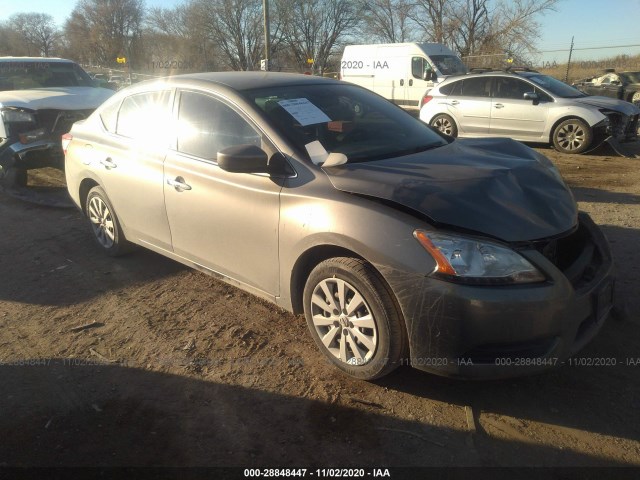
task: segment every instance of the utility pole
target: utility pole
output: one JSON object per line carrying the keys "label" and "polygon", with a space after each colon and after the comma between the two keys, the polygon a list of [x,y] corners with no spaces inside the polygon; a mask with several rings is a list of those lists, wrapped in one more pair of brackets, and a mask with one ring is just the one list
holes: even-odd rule
{"label": "utility pole", "polygon": [[268,0],[263,0],[263,8],[264,30],[265,56],[264,65],[264,70],[269,72],[270,68],[269,64],[270,62],[270,38],[269,17]]}
{"label": "utility pole", "polygon": [[565,83],[568,83],[568,80],[570,65],[572,54],[573,49],[574,45],[574,36],[572,36],[571,44],[569,54],[567,66],[567,68],[565,76]]}

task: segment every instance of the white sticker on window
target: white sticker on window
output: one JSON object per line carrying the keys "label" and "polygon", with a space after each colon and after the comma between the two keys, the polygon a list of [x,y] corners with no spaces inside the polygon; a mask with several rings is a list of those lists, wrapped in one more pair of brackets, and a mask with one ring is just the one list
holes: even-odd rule
{"label": "white sticker on window", "polygon": [[328,122],[332,120],[323,112],[306,98],[297,98],[299,99],[282,100],[277,103],[281,106],[299,122],[301,126],[305,126]]}

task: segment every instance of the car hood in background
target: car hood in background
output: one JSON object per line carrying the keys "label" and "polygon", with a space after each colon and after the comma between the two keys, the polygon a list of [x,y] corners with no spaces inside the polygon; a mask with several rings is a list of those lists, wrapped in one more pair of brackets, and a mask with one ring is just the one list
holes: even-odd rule
{"label": "car hood in background", "polygon": [[606,108],[621,112],[626,115],[633,115],[639,113],[640,109],[631,103],[626,101],[600,96],[585,96],[587,97],[573,98],[569,100],[579,103],[597,107],[598,108]]}
{"label": "car hood in background", "polygon": [[509,139],[459,139],[445,146],[417,154],[377,161],[347,164],[324,169],[335,188],[342,191],[391,201],[426,215],[434,222],[474,231],[510,242],[535,240],[554,236],[569,231],[577,224],[577,207],[572,194],[548,159],[520,143]]}
{"label": "car hood in background", "polygon": [[113,90],[95,87],[53,87],[35,89],[0,91],[0,107],[12,107],[23,108],[31,110],[51,109],[64,110],[78,110],[95,109],[111,96],[115,93]]}

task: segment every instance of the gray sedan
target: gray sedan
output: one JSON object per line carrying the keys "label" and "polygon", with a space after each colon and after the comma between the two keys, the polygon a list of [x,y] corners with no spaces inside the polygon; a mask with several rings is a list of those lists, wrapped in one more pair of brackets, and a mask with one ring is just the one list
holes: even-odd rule
{"label": "gray sedan", "polygon": [[571,193],[550,161],[522,144],[502,139],[452,140],[368,90],[334,80],[299,75],[251,72],[193,74],[145,83],[122,90],[64,136],[67,184],[71,197],[88,218],[99,247],[109,255],[120,255],[139,245],[224,280],[295,313],[304,313],[310,332],[319,349],[337,368],[358,379],[377,379],[403,363],[442,375],[465,377],[506,377],[535,372],[558,365],[592,339],[611,310],[614,285],[610,250],[598,227],[577,208]]}

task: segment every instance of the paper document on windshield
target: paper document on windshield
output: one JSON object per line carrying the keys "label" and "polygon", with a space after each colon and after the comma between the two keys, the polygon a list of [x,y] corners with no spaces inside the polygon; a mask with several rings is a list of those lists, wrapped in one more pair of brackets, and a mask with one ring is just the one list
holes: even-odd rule
{"label": "paper document on windshield", "polygon": [[297,98],[299,99],[282,100],[277,103],[297,120],[301,126],[306,126],[321,123],[329,122],[331,119],[315,105],[305,98]]}

